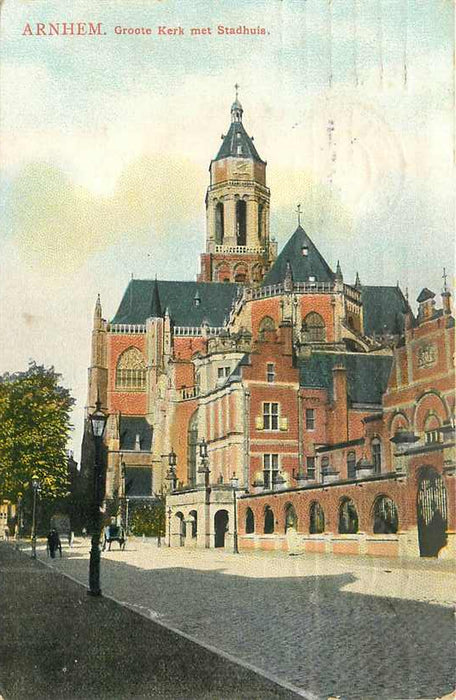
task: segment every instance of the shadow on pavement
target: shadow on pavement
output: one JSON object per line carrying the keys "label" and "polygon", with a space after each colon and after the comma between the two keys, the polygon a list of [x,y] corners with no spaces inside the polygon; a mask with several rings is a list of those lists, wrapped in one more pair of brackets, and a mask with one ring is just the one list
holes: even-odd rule
{"label": "shadow on pavement", "polygon": [[[107,557],[102,557],[102,587],[105,593],[173,626],[273,674],[322,698],[334,695],[352,699],[433,698],[448,692],[454,685],[454,623],[451,609],[441,606],[349,592],[340,589],[357,579],[350,573],[320,576],[271,578],[251,578],[224,573],[224,569],[206,571],[176,567],[145,570]],[[119,671],[111,668],[116,653],[128,651],[128,661],[123,674],[132,684],[131,697],[137,697],[134,690],[140,668],[148,665],[144,641],[144,626],[152,623],[138,617],[112,637],[113,618],[122,608],[114,606],[106,620],[104,612],[99,619],[95,655],[104,679]],[[62,569],[81,580],[86,581],[88,563],[76,549],[65,555],[70,560]],[[255,689],[238,686],[232,695],[221,682],[218,689],[209,688],[207,697],[256,698]],[[178,674],[180,653],[176,652],[166,663],[176,664]],[[64,615],[54,628],[63,631],[69,617]],[[193,690],[174,697],[204,697]],[[90,647],[94,643],[86,636],[82,620],[79,630]],[[215,683],[219,669],[212,666],[210,676]],[[55,585],[60,585],[62,578],[49,573]],[[69,603],[71,612],[76,605],[88,607],[86,600],[82,603]],[[131,647],[138,651],[130,668]],[[179,643],[185,648],[192,643],[180,637]],[[74,593],[78,599],[84,598],[82,590]],[[52,646],[52,641],[43,638],[43,644]],[[112,699],[126,696],[113,694]],[[201,667],[193,672],[201,675]]]}

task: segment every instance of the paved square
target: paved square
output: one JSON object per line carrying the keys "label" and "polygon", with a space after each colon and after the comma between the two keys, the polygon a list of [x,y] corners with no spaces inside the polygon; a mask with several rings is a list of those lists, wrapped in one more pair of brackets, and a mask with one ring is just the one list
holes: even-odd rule
{"label": "paved square", "polygon": [[[338,695],[344,698],[437,698],[455,688],[454,622],[450,596],[456,588],[456,573],[447,562],[432,560],[410,560],[405,562],[318,556],[289,556],[284,553],[242,553],[236,556],[223,550],[193,550],[158,548],[154,542],[131,539],[123,553],[115,547],[102,555],[102,592],[207,643],[320,697]],[[83,583],[87,583],[89,542],[78,541],[72,550],[65,549],[63,559],[53,560],[52,566],[69,574]]]}

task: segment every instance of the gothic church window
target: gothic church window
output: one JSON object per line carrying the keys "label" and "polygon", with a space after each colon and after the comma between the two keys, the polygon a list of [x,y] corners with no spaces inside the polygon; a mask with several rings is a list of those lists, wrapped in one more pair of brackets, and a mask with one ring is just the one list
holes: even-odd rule
{"label": "gothic church window", "polygon": [[116,389],[126,391],[143,391],[146,387],[146,364],[143,356],[140,350],[135,347],[130,347],[121,354],[117,363],[116,372]]}
{"label": "gothic church window", "polygon": [[274,534],[274,514],[270,506],[266,504],[264,512],[264,534]]}
{"label": "gothic church window", "polygon": [[372,453],[372,462],[374,466],[374,473],[380,473],[381,471],[382,453],[381,442],[379,438],[374,438],[371,443]]}
{"label": "gothic church window", "polygon": [[375,501],[373,511],[373,517],[374,521],[373,526],[373,532],[376,534],[393,534],[397,532],[398,528],[398,515],[395,503],[389,498],[385,496],[379,496]]}
{"label": "gothic church window", "polygon": [[342,499],[339,509],[339,523],[338,532],[341,534],[354,534],[358,532],[358,514],[354,502],[348,498]]}
{"label": "gothic church window", "polygon": [[253,534],[255,529],[254,524],[254,515],[252,509],[248,506],[246,513],[246,517],[245,526],[246,534]]}
{"label": "gothic church window", "polygon": [[325,528],[325,521],[323,508],[321,506],[318,502],[312,502],[310,509],[310,521],[309,530],[310,534],[320,534],[324,532]]}
{"label": "gothic church window", "polygon": [[302,324],[303,342],[324,342],[326,339],[326,330],[323,318],[317,312],[310,312],[305,318]]}
{"label": "gothic church window", "polygon": [[354,451],[350,451],[347,456],[347,478],[350,479],[355,479],[356,477],[356,455]]}
{"label": "gothic church window", "polygon": [[275,324],[272,318],[266,315],[261,321],[259,327],[259,340],[266,340],[266,334],[268,333],[275,332]]}

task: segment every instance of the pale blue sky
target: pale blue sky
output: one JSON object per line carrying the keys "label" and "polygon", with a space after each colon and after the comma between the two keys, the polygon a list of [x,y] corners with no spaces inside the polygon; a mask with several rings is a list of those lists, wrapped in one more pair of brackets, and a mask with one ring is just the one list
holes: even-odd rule
{"label": "pale blue sky", "polygon": [[[3,221],[0,236],[2,275],[0,371],[23,369],[29,357],[57,367],[77,397],[75,447],[78,454],[85,397],[91,316],[96,293],[100,291],[106,317],[112,316],[130,276],[193,279],[198,269],[198,257],[204,245],[204,201],[209,162],[219,147],[221,133],[227,130],[234,82],[240,82],[245,124],[263,158],[268,159],[268,179],[272,195],[271,228],[281,247],[295,227],[295,203],[303,202],[303,225],[332,266],[339,257],[348,282],[358,270],[365,284],[402,284],[414,299],[424,285],[439,293],[442,267],[453,268],[454,247],[453,156],[453,3],[449,0],[202,0],[185,3],[174,0],[139,2],[109,0],[54,2],[4,0],[1,15],[0,119]],[[121,37],[114,35],[114,26],[178,26],[212,26],[264,26],[270,34],[251,37]],[[103,21],[106,37],[22,37],[25,22]],[[330,119],[335,125],[330,144],[327,128]]]}

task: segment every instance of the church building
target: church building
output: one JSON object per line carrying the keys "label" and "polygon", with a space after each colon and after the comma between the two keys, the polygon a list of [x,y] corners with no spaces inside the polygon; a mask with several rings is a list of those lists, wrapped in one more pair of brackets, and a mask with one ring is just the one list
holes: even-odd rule
{"label": "church building", "polygon": [[425,288],[418,298],[419,310],[416,318],[398,285],[369,285],[357,275],[352,284],[344,279],[341,263],[331,266],[302,227],[301,218],[279,255],[270,230],[270,192],[266,182],[266,165],[243,124],[243,110],[236,92],[229,128],[209,168],[210,180],[206,195],[206,244],[197,281],[131,280],[112,320],[103,319],[100,298],[95,305],[87,412],[93,412],[98,396],[108,415],[106,498],[143,502],[166,494],[167,523],[166,542],[169,546],[279,549],[388,556],[444,556],[456,550],[454,422],[454,320],[445,277],[440,310],[435,308],[435,294]]}

